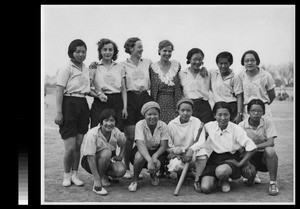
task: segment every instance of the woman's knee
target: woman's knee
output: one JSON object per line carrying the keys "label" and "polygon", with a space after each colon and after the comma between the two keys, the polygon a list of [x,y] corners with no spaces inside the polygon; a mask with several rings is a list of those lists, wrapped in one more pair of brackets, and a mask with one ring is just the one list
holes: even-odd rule
{"label": "woman's knee", "polygon": [[110,160],[112,155],[112,151],[111,150],[107,148],[108,149],[104,149],[99,152],[99,159],[109,159]]}
{"label": "woman's knee", "polygon": [[112,166],[112,170],[115,178],[119,178],[124,176],[126,172],[126,170],[125,166],[122,162],[118,161],[117,161],[113,163]]}
{"label": "woman's knee", "polygon": [[266,147],[264,152],[267,158],[270,158],[277,157],[277,155],[275,151],[275,148],[273,147]]}
{"label": "woman's knee", "polygon": [[225,179],[224,180],[229,178],[229,176],[232,172],[232,171],[231,167],[227,164],[223,164],[223,165],[218,166],[215,171],[216,177],[221,180]]}

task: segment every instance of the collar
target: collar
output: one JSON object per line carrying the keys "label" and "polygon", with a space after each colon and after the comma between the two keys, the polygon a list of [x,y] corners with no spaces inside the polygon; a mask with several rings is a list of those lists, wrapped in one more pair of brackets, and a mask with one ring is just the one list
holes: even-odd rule
{"label": "collar", "polygon": [[[231,69],[230,68],[231,72],[228,76],[226,76],[224,80],[231,79],[233,76],[234,78],[234,71]],[[216,71],[217,76],[219,73],[220,75],[221,76],[220,70],[218,68]]]}
{"label": "collar", "polygon": [[[77,69],[81,72],[81,70],[79,70],[78,65],[77,67],[73,61],[71,61],[71,58],[69,61],[69,65]],[[83,64],[82,62],[82,68],[86,67],[85,66],[84,62]]]}
{"label": "collar", "polygon": [[[112,62],[110,66],[118,64],[116,62],[112,60]],[[102,60],[100,60],[99,65],[104,65]]]}
{"label": "collar", "polygon": [[[245,120],[245,128],[249,129],[253,129],[253,127],[249,124],[250,116],[249,118]],[[259,128],[264,126],[265,122],[263,117],[261,117],[260,120],[260,122],[257,128],[258,130]]]}
{"label": "collar", "polygon": [[[129,57],[128,59],[127,57],[126,62],[134,64],[134,63]],[[141,58],[140,57],[139,62],[143,61],[143,58]]]}
{"label": "collar", "polygon": [[[180,115],[179,115],[175,118],[174,122],[181,125],[182,123],[180,121]],[[193,116],[192,115],[187,123],[183,123],[185,124],[190,123],[192,120]]]}
{"label": "collar", "polygon": [[222,131],[219,126],[217,120],[216,123],[218,128],[217,131],[220,132],[228,132],[228,133],[232,132],[233,128],[233,124],[230,120],[228,123],[227,127]]}

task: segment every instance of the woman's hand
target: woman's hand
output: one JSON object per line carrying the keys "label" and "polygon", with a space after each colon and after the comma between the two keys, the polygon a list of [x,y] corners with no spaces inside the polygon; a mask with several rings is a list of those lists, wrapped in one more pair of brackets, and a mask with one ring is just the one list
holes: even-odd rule
{"label": "woman's hand", "polygon": [[235,124],[239,124],[242,120],[242,115],[238,114],[237,115],[233,121]]}
{"label": "woman's hand", "polygon": [[128,115],[127,109],[124,108],[122,111],[122,119],[127,119]]}
{"label": "woman's hand", "polygon": [[55,124],[60,125],[64,124],[63,123],[63,114],[61,113],[57,113],[57,115],[55,119]]}
{"label": "woman's hand", "polygon": [[122,158],[119,156],[114,156],[112,159],[112,160],[117,161],[122,161]]}
{"label": "woman's hand", "polygon": [[89,65],[89,69],[96,69],[98,65],[98,63],[94,61],[95,62],[93,62]]}
{"label": "woman's hand", "polygon": [[193,154],[193,150],[192,149],[188,149],[188,150],[184,156],[182,160],[184,162],[182,163],[187,163],[191,161],[192,159]]}
{"label": "woman's hand", "polygon": [[148,170],[148,171],[150,174],[154,174],[155,172],[155,166],[153,161],[151,158],[151,161],[149,161],[147,166]]}
{"label": "woman's hand", "polygon": [[101,94],[98,94],[98,98],[103,102],[107,102],[108,97],[103,93],[99,93]]}
{"label": "woman's hand", "polygon": [[199,74],[204,78],[208,76],[208,72],[206,68],[204,66],[200,68],[200,70]]}

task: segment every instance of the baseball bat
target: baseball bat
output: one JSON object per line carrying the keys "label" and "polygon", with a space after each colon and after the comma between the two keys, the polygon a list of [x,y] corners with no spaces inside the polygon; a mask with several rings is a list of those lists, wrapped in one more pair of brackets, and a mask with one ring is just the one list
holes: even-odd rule
{"label": "baseball bat", "polygon": [[180,178],[178,182],[175,190],[174,193],[175,196],[178,196],[179,192],[180,189],[182,185],[186,175],[187,171],[188,171],[189,163],[186,163],[182,171]]}

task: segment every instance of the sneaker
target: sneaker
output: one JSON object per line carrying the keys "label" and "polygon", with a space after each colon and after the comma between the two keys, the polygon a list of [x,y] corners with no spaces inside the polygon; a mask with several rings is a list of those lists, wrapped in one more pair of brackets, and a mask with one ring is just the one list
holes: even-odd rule
{"label": "sneaker", "polygon": [[105,174],[101,180],[101,182],[102,186],[109,187],[110,185],[110,183],[107,176]]}
{"label": "sneaker", "polygon": [[194,187],[195,191],[196,191],[200,193],[201,193],[201,186],[199,181],[194,181]]}
{"label": "sneaker", "polygon": [[269,186],[269,195],[275,196],[278,195],[279,191],[277,183],[270,183]]}
{"label": "sneaker", "polygon": [[151,184],[155,186],[157,186],[159,183],[159,179],[157,175],[156,176],[156,172],[155,174],[151,175]]}
{"label": "sneaker", "polygon": [[66,187],[71,186],[71,173],[64,173],[64,176],[62,185]]}
{"label": "sneaker", "polygon": [[224,192],[225,193],[230,191],[230,185],[228,181],[223,181],[221,184],[221,188],[222,192]]}
{"label": "sneaker", "polygon": [[73,174],[71,177],[71,182],[78,186],[82,186],[84,183],[79,179],[77,174]]}
{"label": "sneaker", "polygon": [[132,172],[131,174],[130,170],[126,170],[126,172],[123,177],[127,179],[129,179],[133,177]]}
{"label": "sneaker", "polygon": [[254,183],[259,184],[261,183],[261,179],[259,177],[257,173],[254,180]]}
{"label": "sneaker", "polygon": [[95,193],[103,196],[108,194],[107,190],[101,186],[95,186],[94,185],[93,190]]}
{"label": "sneaker", "polygon": [[233,181],[230,177],[228,180],[228,182],[232,182]]}
{"label": "sneaker", "polygon": [[137,182],[133,182],[128,186],[128,190],[132,192],[135,192],[137,189]]}

